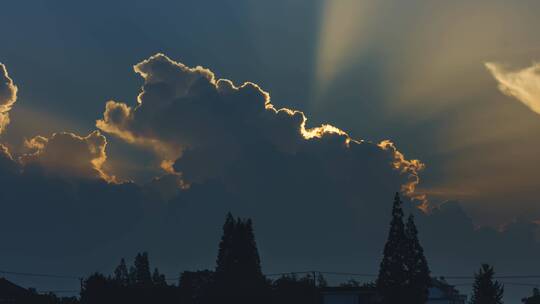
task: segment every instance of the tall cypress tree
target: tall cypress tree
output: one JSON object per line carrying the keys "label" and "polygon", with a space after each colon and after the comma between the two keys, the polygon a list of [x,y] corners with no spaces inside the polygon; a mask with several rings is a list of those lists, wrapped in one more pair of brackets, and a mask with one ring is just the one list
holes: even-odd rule
{"label": "tall cypress tree", "polygon": [[152,283],[151,273],[150,268],[148,254],[145,252],[141,253],[138,253],[136,257],[134,262],[135,268],[135,276],[136,284],[144,286],[150,286]]}
{"label": "tall cypress tree", "polygon": [[471,304],[503,304],[504,286],[497,281],[493,281],[495,273],[493,267],[487,264],[483,264],[479,270],[475,275],[475,281],[473,287],[473,294],[471,300]]}
{"label": "tall cypress tree", "polygon": [[244,275],[256,280],[260,282],[263,278],[264,280],[261,268],[260,258],[254,234],[253,229],[253,225],[251,219],[244,220],[238,219],[237,224],[237,228],[238,246],[239,254],[242,258],[240,260],[242,271]]}
{"label": "tall cypress tree", "polygon": [[380,266],[377,282],[377,287],[384,303],[388,304],[403,303],[403,299],[407,296],[407,276],[406,261],[407,241],[403,219],[402,202],[398,193],[396,193],[394,200],[392,211],[392,216],[388,238],[384,248],[383,257]]}
{"label": "tall cypress tree", "polygon": [[235,231],[236,222],[231,213],[228,213],[225,222],[223,226],[223,234],[219,246],[218,255],[216,263],[216,275],[221,276],[231,272],[234,267],[233,264],[234,260],[233,256],[234,252],[234,244],[233,239]]}
{"label": "tall cypress tree", "polygon": [[407,247],[405,264],[408,278],[407,290],[408,292],[407,299],[409,303],[415,303],[422,304],[427,302],[429,287],[431,283],[430,272],[428,264],[422,247],[418,239],[418,232],[415,224],[413,215],[410,215],[407,222],[405,233],[407,240]]}
{"label": "tall cypress tree", "polygon": [[267,285],[266,280],[261,270],[260,259],[253,231],[253,226],[251,220],[234,219],[232,215],[228,213],[223,229],[223,235],[219,247],[217,262],[212,293],[212,295],[206,302],[216,303],[221,299],[231,303],[263,303],[267,300],[266,289]]}

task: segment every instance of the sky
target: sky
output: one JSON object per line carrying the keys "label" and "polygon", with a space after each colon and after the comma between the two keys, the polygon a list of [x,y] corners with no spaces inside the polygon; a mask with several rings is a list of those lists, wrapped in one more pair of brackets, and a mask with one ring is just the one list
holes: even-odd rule
{"label": "sky", "polygon": [[[213,267],[221,225],[228,211],[253,218],[265,272],[316,270],[376,273],[387,229],[393,193],[401,190],[409,212],[415,214],[432,273],[445,276],[472,274],[482,262],[492,262],[501,274],[540,274],[538,228],[540,209],[537,198],[540,145],[535,136],[540,130],[540,41],[537,34],[539,2],[531,0],[505,1],[350,0],[224,1],[93,1],[89,2],[24,0],[2,3],[0,24],[4,30],[0,53],[0,140],[2,144],[0,206],[0,236],[7,241],[0,244],[1,269],[76,274],[110,270],[122,256],[131,257],[138,251],[149,250],[151,259],[168,273]],[[510,301],[529,294],[528,287],[507,288]],[[49,289],[65,283],[23,281]]]}

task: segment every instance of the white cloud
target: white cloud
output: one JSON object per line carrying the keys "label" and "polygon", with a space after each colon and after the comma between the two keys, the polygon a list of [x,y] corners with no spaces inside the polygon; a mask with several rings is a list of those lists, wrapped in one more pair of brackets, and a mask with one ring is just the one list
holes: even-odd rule
{"label": "white cloud", "polygon": [[513,97],[520,101],[533,111],[540,114],[540,63],[535,63],[529,67],[520,70],[510,71],[500,64],[487,62],[485,66],[499,83],[499,89],[505,94]]}

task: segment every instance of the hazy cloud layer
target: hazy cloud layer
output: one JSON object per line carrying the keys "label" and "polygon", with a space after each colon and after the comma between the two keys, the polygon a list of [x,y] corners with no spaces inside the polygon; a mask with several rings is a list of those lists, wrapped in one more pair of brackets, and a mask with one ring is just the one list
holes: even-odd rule
{"label": "hazy cloud layer", "polygon": [[17,87],[9,76],[7,69],[4,65],[0,63],[0,134],[2,133],[9,122],[9,112],[17,99]]}
{"label": "hazy cloud layer", "polygon": [[485,63],[486,67],[498,82],[500,90],[507,95],[515,98],[531,109],[533,111],[540,114],[540,63],[535,63],[529,67],[518,70],[509,70],[500,64],[496,63]]}

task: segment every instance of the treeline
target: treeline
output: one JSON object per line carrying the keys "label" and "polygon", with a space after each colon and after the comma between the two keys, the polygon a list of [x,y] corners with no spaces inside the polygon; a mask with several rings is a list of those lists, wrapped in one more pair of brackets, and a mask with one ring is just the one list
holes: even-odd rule
{"label": "treeline", "polygon": [[253,231],[253,226],[250,219],[236,219],[228,213],[223,229],[223,234],[219,246],[216,266],[214,270],[190,271],[183,272],[177,282],[168,280],[156,267],[152,272],[147,253],[138,253],[133,264],[129,268],[123,258],[111,275],[107,276],[97,273],[93,274],[84,281],[80,301],[85,304],[151,303],[168,304],[201,304],[222,303],[253,304],[251,303],[312,304],[321,302],[319,287],[327,285],[322,275],[308,275],[300,278],[294,275],[286,275],[274,280],[270,280],[263,275],[258,251]]}
{"label": "treeline", "polygon": [[[167,279],[156,267],[152,270],[147,252],[137,254],[132,265],[128,267],[124,258],[109,276],[95,272],[83,281],[80,298],[59,299],[49,294],[50,303],[73,304],[77,302],[84,304],[154,303],[159,304],[210,304],[221,303],[250,304],[317,304],[322,302],[321,290],[327,285],[323,276],[314,274],[301,277],[287,275],[271,280],[262,273],[261,263],[253,230],[253,222],[249,219],[235,218],[229,213],[223,226],[223,232],[219,245],[215,269],[180,273],[179,279]],[[341,287],[360,288],[374,295],[372,302],[379,304],[423,304],[427,302],[430,288],[433,284],[428,263],[418,237],[418,231],[412,215],[405,219],[400,196],[396,193],[392,209],[392,217],[387,241],[385,246],[377,280],[361,286],[358,282],[350,281]],[[495,273],[493,267],[485,264],[475,274],[475,281],[469,304],[503,304],[504,286],[494,279]],[[532,296],[522,300],[527,304],[540,304],[540,293],[536,288]]]}

